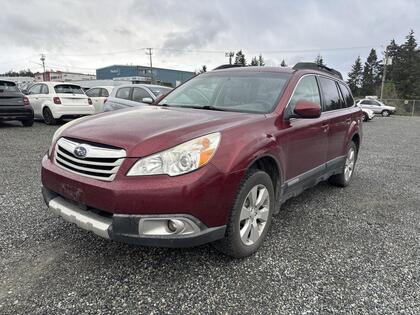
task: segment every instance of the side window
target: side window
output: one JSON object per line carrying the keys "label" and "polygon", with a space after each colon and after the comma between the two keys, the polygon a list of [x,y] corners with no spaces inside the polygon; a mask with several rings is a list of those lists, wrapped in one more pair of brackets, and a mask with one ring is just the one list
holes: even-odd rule
{"label": "side window", "polygon": [[41,92],[41,85],[39,84],[37,84],[33,86],[29,89],[29,94],[40,94]]}
{"label": "side window", "polygon": [[345,102],[345,106],[347,107],[351,107],[354,106],[354,100],[348,88],[348,87],[341,83],[339,83],[339,86],[343,96]]}
{"label": "side window", "polygon": [[130,90],[132,88],[128,87],[123,87],[118,90],[116,94],[116,98],[119,98],[129,100]]}
{"label": "side window", "polygon": [[41,86],[41,90],[40,94],[49,94],[49,89],[47,85],[46,84],[42,84]]}
{"label": "side window", "polygon": [[324,98],[324,106],[323,111],[329,111],[339,109],[341,108],[340,103],[340,97],[338,91],[337,86],[334,80],[328,79],[320,76],[319,80],[323,94]]}
{"label": "side window", "polygon": [[371,105],[380,106],[382,105],[380,103],[376,101],[372,101],[373,104]]}
{"label": "side window", "polygon": [[86,93],[87,96],[92,97],[98,97],[99,95],[100,89],[98,88],[95,88],[88,90]]}
{"label": "side window", "polygon": [[296,105],[298,101],[307,101],[315,103],[320,105],[321,104],[319,91],[315,76],[306,76],[302,78],[298,84],[290,101],[287,110],[289,114],[292,114]]}
{"label": "side window", "polygon": [[101,88],[100,95],[98,96],[104,97],[108,97],[109,95],[109,93],[107,89],[103,88]]}
{"label": "side window", "polygon": [[133,101],[138,102],[142,102],[142,99],[148,97],[150,98],[151,97],[147,91],[141,88],[134,88],[133,90],[132,99]]}

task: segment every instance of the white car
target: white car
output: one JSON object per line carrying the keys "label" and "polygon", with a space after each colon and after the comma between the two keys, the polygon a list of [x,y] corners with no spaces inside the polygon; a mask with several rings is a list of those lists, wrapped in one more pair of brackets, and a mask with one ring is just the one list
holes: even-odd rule
{"label": "white car", "polygon": [[373,119],[375,115],[375,114],[372,110],[365,108],[361,108],[363,113],[363,121],[365,121],[365,122]]}
{"label": "white car", "polygon": [[396,109],[395,107],[386,105],[382,102],[378,100],[374,99],[370,99],[366,98],[358,101],[357,104],[360,107],[372,110],[375,114],[380,114],[384,117],[387,117],[392,114],[395,113]]}
{"label": "white car", "polygon": [[95,113],[99,113],[103,111],[103,108],[105,101],[109,96],[114,88],[113,86],[97,86],[90,88],[85,94],[89,97],[90,97],[95,108]]}
{"label": "white car", "polygon": [[93,114],[96,112],[92,102],[93,101],[86,96],[80,86],[71,83],[55,82],[40,82],[31,86],[26,93],[30,103],[34,110],[34,117],[43,119],[47,125],[51,125],[56,124],[58,119],[77,117]]}

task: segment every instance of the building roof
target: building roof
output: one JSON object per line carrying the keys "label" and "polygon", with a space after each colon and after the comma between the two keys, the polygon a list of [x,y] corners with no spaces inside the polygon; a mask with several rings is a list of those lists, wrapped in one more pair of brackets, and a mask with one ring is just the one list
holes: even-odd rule
{"label": "building roof", "polygon": [[[150,68],[150,66],[134,65],[121,65],[115,64],[109,66],[98,68],[95,70],[100,70],[109,68],[114,67],[133,67],[146,68],[146,69]],[[161,70],[176,71],[181,72],[194,73],[194,71],[179,70],[175,69],[161,68],[157,67],[153,67],[151,68]]]}

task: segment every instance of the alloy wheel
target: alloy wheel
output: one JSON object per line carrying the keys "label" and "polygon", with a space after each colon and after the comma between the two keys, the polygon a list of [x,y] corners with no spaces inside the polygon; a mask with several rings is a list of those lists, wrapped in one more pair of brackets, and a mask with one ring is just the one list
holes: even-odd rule
{"label": "alloy wheel", "polygon": [[351,147],[348,152],[345,163],[345,167],[344,172],[345,180],[347,183],[350,179],[353,173],[355,162],[355,151],[353,147]]}
{"label": "alloy wheel", "polygon": [[253,187],[249,192],[242,206],[239,222],[240,232],[240,238],[245,245],[253,245],[259,240],[266,226],[269,217],[270,199],[268,189],[263,185],[260,184]]}

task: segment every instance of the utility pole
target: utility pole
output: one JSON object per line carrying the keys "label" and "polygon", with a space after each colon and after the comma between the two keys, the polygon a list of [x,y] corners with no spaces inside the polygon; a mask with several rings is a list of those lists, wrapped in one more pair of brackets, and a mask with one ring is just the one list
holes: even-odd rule
{"label": "utility pole", "polygon": [[229,58],[229,63],[231,66],[232,62],[232,57],[234,56],[234,52],[227,52],[224,54],[226,55],[224,56]]}
{"label": "utility pole", "polygon": [[45,68],[45,62],[46,58],[44,54],[41,54],[41,56],[40,61],[42,62],[43,70],[43,81],[47,80],[46,79],[45,76],[45,71],[46,73]]}
{"label": "utility pole", "polygon": [[388,47],[387,45],[385,52],[385,60],[383,72],[381,86],[380,98],[381,102],[383,98],[383,94],[384,86],[386,78],[386,74],[388,62]]}
{"label": "utility pole", "polygon": [[149,55],[150,65],[150,72],[151,82],[153,85],[154,81],[153,75],[152,58],[152,48],[146,48],[146,55]]}

